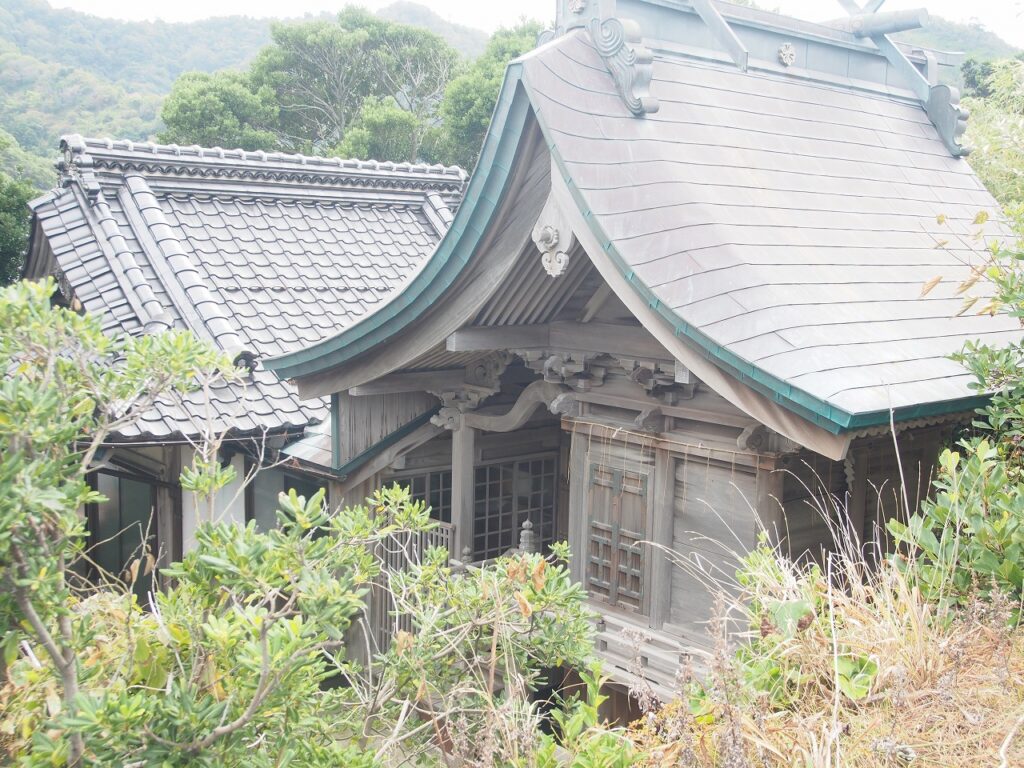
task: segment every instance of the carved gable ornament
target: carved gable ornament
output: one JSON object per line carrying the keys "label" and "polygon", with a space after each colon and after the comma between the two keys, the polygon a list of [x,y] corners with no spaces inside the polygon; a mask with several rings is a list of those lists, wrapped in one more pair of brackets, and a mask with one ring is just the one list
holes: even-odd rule
{"label": "carved gable ornament", "polygon": [[566,272],[570,253],[575,244],[575,238],[570,223],[552,194],[550,194],[532,233],[532,239],[541,254],[541,263],[545,271],[552,277],[558,277]]}
{"label": "carved gable ornament", "polygon": [[658,111],[659,101],[650,95],[650,85],[653,74],[653,53],[642,44],[641,28],[634,20],[616,18],[615,0],[558,0],[555,29],[546,31],[539,36],[538,43],[543,44],[574,29],[584,28],[589,31],[596,49],[603,59],[627,108],[635,115],[640,116]]}

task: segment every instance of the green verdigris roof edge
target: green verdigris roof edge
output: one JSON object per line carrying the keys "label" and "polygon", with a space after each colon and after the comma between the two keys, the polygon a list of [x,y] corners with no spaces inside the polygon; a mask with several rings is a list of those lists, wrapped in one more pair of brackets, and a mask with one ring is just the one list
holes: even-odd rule
{"label": "green verdigris roof edge", "polygon": [[[505,191],[530,109],[529,99],[520,85],[522,65],[514,62],[509,66],[479,161],[451,227],[426,265],[392,301],[357,324],[318,344],[264,361],[265,367],[286,379],[311,375],[346,362],[392,337],[413,322],[447,289],[462,271],[486,230]],[[447,269],[454,261],[455,269]]]}

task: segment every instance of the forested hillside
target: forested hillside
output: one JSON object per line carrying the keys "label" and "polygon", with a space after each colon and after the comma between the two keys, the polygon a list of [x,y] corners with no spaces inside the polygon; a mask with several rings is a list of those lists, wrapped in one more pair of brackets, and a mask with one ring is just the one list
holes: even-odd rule
{"label": "forested hillside", "polygon": [[[1001,39],[995,32],[979,24],[957,23],[933,15],[925,28],[902,33],[893,36],[900,41],[936,50],[963,53],[969,58],[988,61],[1016,56],[1021,50]],[[927,2],[922,2],[921,6],[927,6]]]}
{"label": "forested hillside", "polygon": [[[244,68],[269,41],[272,20],[241,17],[221,17],[192,23],[124,22],[51,7],[43,0],[0,0],[0,172],[19,173],[41,188],[52,181],[52,163],[59,135],[69,132],[143,139],[154,137],[161,128],[160,107],[176,79],[185,72]],[[383,17],[432,30],[467,58],[481,54],[488,38],[484,32],[449,23],[425,7],[401,1],[381,11]]]}
{"label": "forested hillside", "polygon": [[[271,20],[242,17],[215,18],[192,23],[124,22],[51,7],[43,0],[0,0],[0,172],[22,176],[39,188],[53,181],[52,164],[59,135],[69,132],[143,139],[156,137],[164,127],[160,110],[175,81],[185,72],[244,71],[271,41]],[[933,17],[927,29],[901,35],[905,41],[946,50],[958,50],[982,61],[1015,56],[1019,51],[979,25],[957,24]],[[378,12],[381,18],[431,31],[467,59],[475,59],[483,53],[488,40],[484,32],[448,22],[423,5],[401,0]],[[450,111],[452,119],[485,124],[488,110],[481,104],[462,103],[467,112]],[[491,62],[473,75],[477,85],[492,90],[501,62]],[[448,151],[441,154],[465,163],[472,158]],[[463,81],[463,91],[471,84]]]}

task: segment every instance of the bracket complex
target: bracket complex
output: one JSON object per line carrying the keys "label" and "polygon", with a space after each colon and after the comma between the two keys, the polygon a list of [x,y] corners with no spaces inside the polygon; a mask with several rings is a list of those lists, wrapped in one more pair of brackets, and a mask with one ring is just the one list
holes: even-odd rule
{"label": "bracket complex", "polygon": [[542,33],[538,42],[544,44],[572,30],[581,28],[588,29],[594,44],[615,82],[620,95],[630,112],[637,116],[658,112],[658,99],[650,95],[650,85],[653,74],[653,53],[643,45],[640,27],[635,21],[615,17],[615,0],[558,0],[556,28]]}

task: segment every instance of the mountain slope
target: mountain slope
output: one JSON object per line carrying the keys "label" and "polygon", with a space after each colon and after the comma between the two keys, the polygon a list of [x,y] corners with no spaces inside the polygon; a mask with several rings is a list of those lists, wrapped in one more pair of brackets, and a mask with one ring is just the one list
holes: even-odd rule
{"label": "mountain slope", "polygon": [[23,55],[51,64],[83,69],[107,81],[160,94],[167,92],[178,74],[190,70],[210,71],[245,65],[269,39],[270,20],[241,17],[215,18],[192,23],[128,22],[102,18],[64,9],[54,9],[42,0],[4,0],[0,6],[0,39],[7,42]]}
{"label": "mountain slope", "polygon": [[[0,149],[0,171],[17,172],[41,187],[53,180],[48,167],[55,156],[58,136],[70,132],[144,140],[160,131],[159,109],[174,80],[183,72],[243,68],[270,39],[271,20],[235,16],[208,19],[192,23],[130,22],[102,18],[74,11],[50,7],[44,0],[0,0],[0,135],[7,137]],[[486,33],[446,21],[428,8],[411,2],[397,2],[379,12],[385,18],[435,31],[468,58],[478,55],[487,43]]]}
{"label": "mountain slope", "polygon": [[986,61],[1017,56],[1020,50],[1002,39],[994,32],[979,24],[958,23],[939,17],[931,16],[928,23],[924,28],[894,35],[899,41],[937,50],[951,52],[962,52],[968,57]]}
{"label": "mountain slope", "polygon": [[463,55],[468,58],[475,58],[483,52],[488,40],[488,35],[480,30],[447,21],[429,8],[418,3],[399,0],[378,11],[377,15],[388,20],[426,29],[437,34]]}

